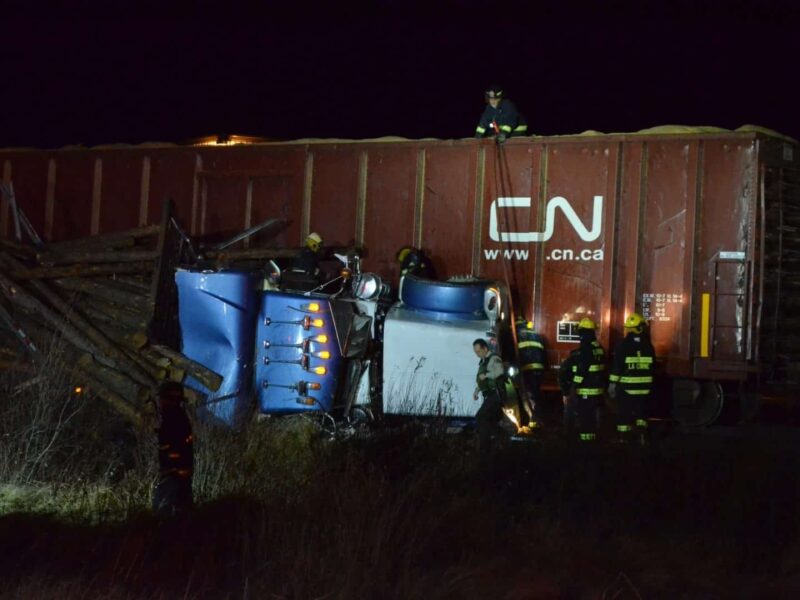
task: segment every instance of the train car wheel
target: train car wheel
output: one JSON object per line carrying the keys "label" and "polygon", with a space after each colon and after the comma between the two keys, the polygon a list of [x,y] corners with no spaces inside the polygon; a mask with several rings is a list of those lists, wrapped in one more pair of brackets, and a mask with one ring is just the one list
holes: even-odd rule
{"label": "train car wheel", "polygon": [[731,382],[724,385],[725,405],[719,421],[726,425],[738,425],[753,421],[757,414],[760,408],[760,396],[754,388],[746,382]]}
{"label": "train car wheel", "polygon": [[673,418],[681,424],[687,427],[702,427],[710,425],[718,419],[724,406],[725,396],[721,385],[714,381],[676,380],[673,384],[673,403],[672,408]]}

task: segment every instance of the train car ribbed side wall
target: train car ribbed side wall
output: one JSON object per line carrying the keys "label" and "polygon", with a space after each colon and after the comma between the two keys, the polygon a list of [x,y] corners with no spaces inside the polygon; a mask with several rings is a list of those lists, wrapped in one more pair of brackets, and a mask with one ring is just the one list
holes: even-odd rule
{"label": "train car ribbed side wall", "polygon": [[[364,267],[393,282],[397,280],[396,250],[409,243],[428,251],[440,276],[467,275],[505,280],[515,289],[514,310],[533,320],[549,342],[549,361],[556,364],[575,346],[573,324],[584,315],[598,321],[600,342],[610,347],[620,338],[623,319],[635,309],[651,319],[653,341],[669,376],[714,379],[739,378],[760,361],[785,374],[798,362],[790,343],[794,339],[792,287],[797,279],[795,221],[798,204],[797,156],[787,163],[779,153],[798,146],[751,133],[716,134],[583,136],[513,139],[502,146],[474,140],[395,140],[276,143],[229,147],[145,146],[38,151],[0,150],[0,177],[14,184],[17,200],[39,233],[47,240],[60,240],[159,222],[162,200],[172,198],[179,218],[191,234],[211,240],[225,238],[270,217],[285,218],[289,224],[268,246],[299,246],[309,231],[318,231],[330,245],[355,245],[364,249]],[[0,206],[0,235],[12,235],[9,205]],[[263,245],[257,235],[244,245]]]}

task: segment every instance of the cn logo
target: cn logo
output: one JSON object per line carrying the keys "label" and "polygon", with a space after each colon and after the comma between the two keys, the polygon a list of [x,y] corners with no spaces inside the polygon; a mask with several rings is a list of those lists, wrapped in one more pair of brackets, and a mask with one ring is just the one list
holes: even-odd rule
{"label": "cn logo", "polygon": [[602,218],[603,196],[595,195],[594,200],[591,229],[587,229],[566,198],[558,196],[552,198],[547,205],[545,219],[545,232],[514,232],[498,231],[497,208],[531,208],[531,197],[500,197],[491,203],[489,226],[489,234],[492,241],[530,243],[548,241],[553,235],[556,211],[560,209],[580,238],[587,242],[595,241],[600,235],[602,228]]}

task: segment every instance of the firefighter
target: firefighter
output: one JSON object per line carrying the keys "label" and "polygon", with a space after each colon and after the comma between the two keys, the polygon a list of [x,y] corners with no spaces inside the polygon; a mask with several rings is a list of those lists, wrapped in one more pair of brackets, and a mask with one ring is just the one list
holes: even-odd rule
{"label": "firefighter", "polygon": [[480,455],[485,458],[491,449],[492,435],[504,435],[504,430],[500,427],[499,422],[503,416],[503,394],[500,387],[504,384],[504,370],[501,358],[495,353],[491,351],[486,341],[480,338],[473,341],[473,349],[476,356],[480,359],[476,379],[477,386],[473,394],[473,400],[477,401],[480,395],[483,400],[481,405],[476,414],[476,425],[478,436]]}
{"label": "firefighter", "polygon": [[303,248],[293,261],[292,270],[302,272],[311,277],[319,278],[319,264],[323,243],[322,237],[317,232],[312,232],[306,237]]}
{"label": "firefighter", "polygon": [[589,318],[582,318],[578,325],[580,344],[579,348],[573,350],[561,366],[559,379],[565,405],[564,419],[567,427],[576,422],[580,441],[595,441],[598,424],[598,410],[606,388],[605,373],[605,351],[596,339],[596,324]]}
{"label": "firefighter", "polygon": [[506,98],[502,87],[493,84],[485,92],[486,105],[475,131],[475,138],[495,137],[500,144],[510,137],[527,135],[527,125],[525,119],[519,112],[514,104]]}
{"label": "firefighter", "polygon": [[400,278],[409,275],[429,279],[435,279],[435,274],[431,262],[423,250],[410,246],[405,246],[397,252],[396,258],[400,265]]}
{"label": "firefighter", "polygon": [[617,401],[618,409],[617,432],[622,441],[627,441],[634,431],[638,433],[638,438],[643,441],[647,426],[646,416],[653,383],[653,372],[655,361],[655,351],[649,339],[645,334],[646,320],[639,314],[634,312],[627,317],[624,323],[625,337],[615,346],[609,381],[608,392],[610,397]]}
{"label": "firefighter", "polygon": [[543,337],[534,330],[532,321],[528,321],[522,317],[516,317],[515,326],[517,342],[517,356],[522,377],[524,393],[520,395],[520,423],[528,415],[528,425],[522,427],[523,433],[527,433],[531,430],[541,426],[543,417],[542,413],[543,407],[541,388],[541,382],[546,363],[546,355]]}
{"label": "firefighter", "polygon": [[156,430],[158,442],[159,479],[154,488],[153,495],[153,510],[159,514],[172,516],[184,512],[193,505],[192,488],[193,464],[194,464],[192,427],[184,406],[183,386],[175,382],[165,382],[160,386],[158,394],[158,404],[160,423]]}
{"label": "firefighter", "polygon": [[292,267],[282,275],[281,285],[282,289],[291,289],[301,291],[309,291],[318,287],[320,283],[320,273],[319,262],[322,257],[323,239],[318,233],[312,232],[306,237],[303,248],[293,259]]}

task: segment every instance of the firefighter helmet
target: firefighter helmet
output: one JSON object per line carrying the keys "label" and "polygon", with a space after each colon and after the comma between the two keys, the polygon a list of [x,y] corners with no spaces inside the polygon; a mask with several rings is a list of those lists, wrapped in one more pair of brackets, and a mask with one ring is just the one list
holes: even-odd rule
{"label": "firefighter helmet", "polygon": [[319,250],[323,243],[322,237],[316,232],[312,232],[306,237],[305,244],[310,249],[315,252]]}
{"label": "firefighter helmet", "polygon": [[639,313],[634,312],[629,315],[625,321],[624,328],[632,330],[640,334],[645,323],[644,319]]}
{"label": "firefighter helmet", "polygon": [[595,322],[591,319],[587,317],[583,317],[580,321],[578,325],[578,329],[584,329],[593,330],[597,329]]}
{"label": "firefighter helmet", "polygon": [[502,99],[504,96],[503,88],[498,85],[492,83],[485,92],[485,97],[488,99]]}
{"label": "firefighter helmet", "polygon": [[515,319],[515,326],[519,329],[526,329],[533,330],[533,322],[525,319],[523,316],[517,316]]}
{"label": "firefighter helmet", "polygon": [[396,257],[397,261],[401,263],[403,262],[414,249],[410,246],[404,246],[397,252]]}

